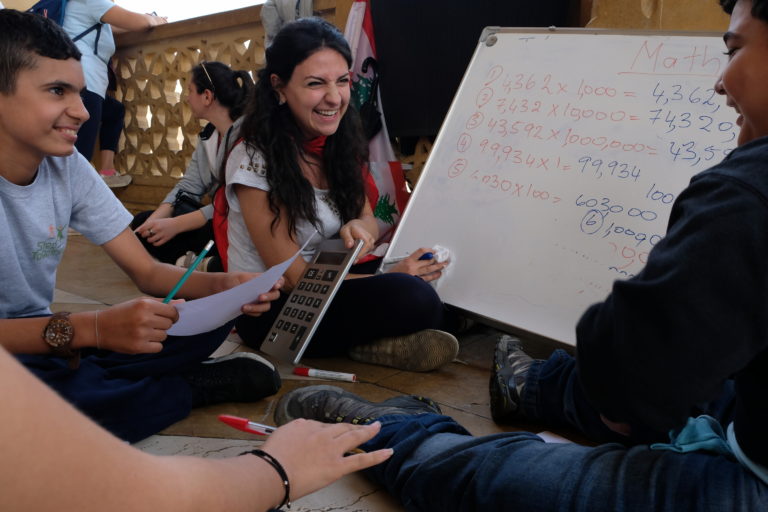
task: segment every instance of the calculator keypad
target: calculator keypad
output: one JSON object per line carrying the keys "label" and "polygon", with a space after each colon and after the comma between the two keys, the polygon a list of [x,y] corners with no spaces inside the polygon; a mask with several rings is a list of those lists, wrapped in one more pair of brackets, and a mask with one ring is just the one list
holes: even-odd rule
{"label": "calculator keypad", "polygon": [[281,334],[294,336],[290,346],[291,350],[295,349],[301,341],[323,304],[324,300],[332,289],[332,285],[341,273],[335,269],[326,269],[310,266],[289,297],[287,302],[267,338],[267,342],[275,342]]}
{"label": "calculator keypad", "polygon": [[322,317],[348,270],[365,244],[359,239],[352,249],[347,248],[341,239],[323,241],[312,262],[308,263],[306,269],[279,312],[261,347],[261,351],[297,365],[306,347],[306,343],[314,333]]}

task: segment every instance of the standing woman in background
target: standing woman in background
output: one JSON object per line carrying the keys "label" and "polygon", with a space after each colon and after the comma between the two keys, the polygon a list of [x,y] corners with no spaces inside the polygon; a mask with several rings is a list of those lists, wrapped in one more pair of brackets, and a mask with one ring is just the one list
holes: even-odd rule
{"label": "standing woman in background", "polygon": [[102,117],[102,109],[108,85],[108,64],[115,51],[113,28],[118,32],[148,30],[157,25],[167,23],[167,19],[155,15],[136,13],[115,5],[112,0],[69,0],[66,7],[63,25],[65,32],[73,38],[94,27],[91,31],[84,35],[75,43],[82,54],[81,62],[85,78],[86,89],[82,94],[83,102],[91,118],[80,127],[75,147],[86,159],[91,160]]}
{"label": "standing woman in background", "polygon": [[[349,108],[351,52],[348,44],[336,27],[318,18],[304,18],[285,25],[265,52],[266,60],[247,108],[240,133],[244,142],[235,146],[227,160],[221,189],[215,195],[217,241],[221,239],[218,218],[226,214],[228,249],[218,246],[229,271],[260,272],[290,257],[309,240],[302,258],[297,258],[285,274],[285,291],[290,291],[304,273],[306,265],[324,240],[340,236],[349,248],[357,238],[365,242],[363,253],[370,251],[379,230],[365,195],[364,164],[367,160],[367,145],[356,110]],[[445,322],[445,308],[429,282],[439,278],[446,263],[418,259],[431,250],[423,247],[381,275],[373,275],[376,269],[357,264],[342,284],[305,353],[309,357],[347,354],[354,360],[414,371],[431,371],[454,360],[459,348],[456,338],[442,329]],[[255,323],[242,316],[236,323],[239,335],[251,346],[258,349],[287,297],[284,292],[268,314]]]}
{"label": "standing woman in background", "polygon": [[[148,252],[157,259],[166,263],[178,263],[185,267],[213,236],[212,221],[214,205],[198,206],[205,195],[212,196],[218,185],[218,175],[224,159],[236,140],[242,120],[238,119],[242,114],[253,87],[253,81],[248,72],[243,70],[233,70],[224,63],[203,61],[192,68],[187,86],[186,101],[195,117],[209,122],[201,133],[190,162],[181,180],[170,192],[154,212],[147,211],[137,214],[131,225]],[[215,249],[197,270],[220,271],[222,267]]]}

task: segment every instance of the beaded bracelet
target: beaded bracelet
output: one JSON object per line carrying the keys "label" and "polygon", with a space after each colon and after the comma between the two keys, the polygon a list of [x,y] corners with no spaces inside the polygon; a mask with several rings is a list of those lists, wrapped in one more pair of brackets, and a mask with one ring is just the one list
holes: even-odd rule
{"label": "beaded bracelet", "polygon": [[285,506],[289,509],[291,505],[290,500],[290,486],[288,477],[286,471],[278,461],[272,456],[266,452],[260,449],[255,449],[253,450],[245,452],[239,455],[252,454],[264,460],[273,467],[280,477],[285,489],[285,495],[283,501],[278,507],[279,509]]}

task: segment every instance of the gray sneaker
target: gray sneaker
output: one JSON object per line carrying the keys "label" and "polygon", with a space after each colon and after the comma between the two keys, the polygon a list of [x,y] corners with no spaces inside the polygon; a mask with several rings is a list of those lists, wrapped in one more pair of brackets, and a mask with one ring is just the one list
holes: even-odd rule
{"label": "gray sneaker", "polygon": [[317,385],[299,388],[284,395],[278,402],[274,415],[275,422],[279,426],[298,418],[310,419],[327,423],[340,423],[365,424],[370,423],[382,416],[397,414],[419,414],[430,413],[441,414],[441,408],[429,398],[417,396],[397,396],[375,404],[339,387],[326,385]]}
{"label": "gray sneaker", "polygon": [[459,344],[456,338],[449,333],[440,330],[428,329],[407,335],[380,339],[370,344],[354,346],[348,352],[349,357],[355,361],[397,368],[402,370],[424,372],[433,370],[453,361],[459,353]]}

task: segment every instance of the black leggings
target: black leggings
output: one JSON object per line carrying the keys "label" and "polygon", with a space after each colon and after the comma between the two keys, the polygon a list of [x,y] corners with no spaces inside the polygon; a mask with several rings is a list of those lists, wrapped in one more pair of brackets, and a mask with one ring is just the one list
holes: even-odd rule
{"label": "black leggings", "polygon": [[[388,273],[365,278],[349,279],[343,282],[307,348],[306,357],[327,357],[345,354],[350,347],[369,343],[383,337],[404,335],[426,329],[446,329],[446,310],[432,286],[421,279],[404,273]],[[280,299],[271,303],[270,311],[258,317],[240,316],[236,322],[237,332],[248,346],[259,349],[289,294],[281,293]],[[351,273],[365,273],[354,267]]]}
{"label": "black leggings", "polygon": [[124,106],[118,101],[110,96],[103,98],[97,94],[86,90],[81,95],[84,105],[91,117],[80,127],[75,145],[78,151],[90,161],[92,158],[98,134],[101,149],[110,150],[117,152],[119,140],[123,128],[125,111]]}

